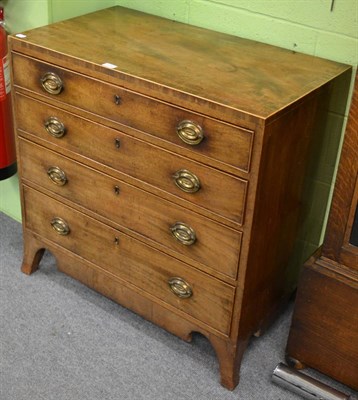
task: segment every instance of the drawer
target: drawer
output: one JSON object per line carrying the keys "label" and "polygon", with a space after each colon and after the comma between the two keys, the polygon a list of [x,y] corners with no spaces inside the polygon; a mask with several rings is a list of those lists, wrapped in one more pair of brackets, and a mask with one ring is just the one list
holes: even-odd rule
{"label": "drawer", "polygon": [[19,150],[22,157],[21,169],[23,178],[70,200],[141,235],[164,246],[177,253],[179,257],[185,257],[208,266],[215,271],[236,279],[240,251],[241,237],[241,232],[236,231],[137,188],[133,186],[92,169],[23,139],[19,139]]}
{"label": "drawer", "polygon": [[[250,160],[253,137],[253,131],[241,128],[206,117],[139,94],[71,71],[40,62],[30,58],[14,54],[13,59],[14,84],[56,99],[70,105],[81,108],[125,125],[148,133],[185,148],[191,152],[198,153],[203,157],[215,159],[244,171],[249,171]],[[58,94],[48,94],[41,85],[41,80],[47,72],[55,73],[63,83],[63,90]],[[203,136],[202,142],[195,144],[189,144],[185,142],[194,143],[198,141]],[[183,139],[179,137],[178,132]]]}
{"label": "drawer", "polygon": [[[225,334],[229,334],[234,296],[234,291],[233,287],[193,268],[130,237],[64,205],[34,190],[24,187],[24,200],[26,208],[26,227],[45,238],[90,261],[110,273],[137,287],[147,293]],[[171,280],[173,290],[167,284]]]}
{"label": "drawer", "polygon": [[[162,190],[188,201],[192,204],[187,206],[198,212],[203,208],[240,224],[243,222],[247,185],[247,181],[233,176],[154,146],[113,129],[100,125],[40,102],[34,101],[17,93],[16,97],[17,113],[17,127],[60,146],[59,151],[69,150],[91,159],[95,160]],[[52,137],[44,127],[44,121],[54,116],[64,123],[66,134],[59,138]],[[196,184],[199,179],[200,189],[194,193],[185,192],[188,185]],[[175,183],[182,184],[182,189]]]}

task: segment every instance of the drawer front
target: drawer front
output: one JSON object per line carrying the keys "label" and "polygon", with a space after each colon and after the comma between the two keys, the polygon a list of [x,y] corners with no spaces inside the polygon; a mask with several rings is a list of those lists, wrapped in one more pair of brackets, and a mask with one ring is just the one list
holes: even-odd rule
{"label": "drawer front", "polygon": [[[13,54],[13,60],[14,80],[15,84],[66,103],[73,106],[81,108],[120,123],[161,138],[185,148],[190,151],[198,153],[202,156],[218,160],[244,171],[249,170],[253,133],[252,131],[236,127],[159,101],[76,73],[34,60],[30,58]],[[42,88],[41,80],[47,72],[55,73],[63,81],[63,90],[58,94],[49,94]],[[188,144],[185,142],[196,143],[203,136],[202,142],[195,144]]]}
{"label": "drawer front", "polygon": [[[151,248],[117,230],[111,228],[50,198],[34,190],[24,187],[24,198],[26,210],[26,227],[47,239],[96,264],[107,271],[119,277],[153,296],[226,334],[229,332],[234,296],[234,288],[218,280],[198,271],[175,259]],[[171,282],[173,289],[170,288],[168,282],[173,278],[181,278]],[[191,297],[179,297],[178,294]]]}
{"label": "drawer front", "polygon": [[[43,103],[29,100],[26,96],[17,95],[16,99],[17,109],[17,122],[18,128],[50,141],[59,146],[100,162],[151,185],[188,201],[197,207],[196,211],[200,212],[201,207],[242,225],[243,220],[246,196],[247,181],[233,176],[159,148],[120,132],[75,116],[59,109],[47,106]],[[200,188],[196,193],[187,193],[175,183],[181,179],[185,182],[185,176],[174,179],[175,174],[183,170],[191,173],[190,179],[199,180]],[[54,116],[64,124],[66,131],[64,136],[56,138],[49,134],[45,128],[44,121]]]}
{"label": "drawer front", "polygon": [[208,266],[218,272],[236,279],[240,251],[241,233],[226,227],[211,220],[137,188],[133,186],[87,167],[21,138],[18,145],[22,161],[21,165],[22,177],[64,197],[144,236],[148,239],[159,243],[176,252],[179,258],[183,256]]}

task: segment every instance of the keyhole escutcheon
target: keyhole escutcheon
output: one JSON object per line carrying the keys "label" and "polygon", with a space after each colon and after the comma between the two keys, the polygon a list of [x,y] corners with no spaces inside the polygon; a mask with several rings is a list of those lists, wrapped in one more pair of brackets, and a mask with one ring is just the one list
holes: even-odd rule
{"label": "keyhole escutcheon", "polygon": [[118,95],[114,95],[114,101],[116,105],[120,105],[121,103],[121,97]]}

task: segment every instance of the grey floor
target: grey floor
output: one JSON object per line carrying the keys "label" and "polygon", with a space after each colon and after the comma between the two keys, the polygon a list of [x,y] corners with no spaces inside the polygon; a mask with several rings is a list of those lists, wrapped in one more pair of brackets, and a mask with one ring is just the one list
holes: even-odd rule
{"label": "grey floor", "polygon": [[[191,344],[186,343],[57,271],[55,261],[50,254],[46,254],[38,271],[29,277],[21,273],[22,245],[21,225],[0,212],[0,400],[7,400],[170,400],[184,399],[205,400],[256,400],[292,400],[302,398],[271,383],[271,374],[276,365],[284,360],[284,352],[292,310],[292,304],[263,337],[252,340],[245,354],[241,370],[241,383],[232,393],[219,386],[218,364],[214,352],[207,340],[197,335]],[[345,392],[352,393],[349,389],[320,376],[320,379]]]}

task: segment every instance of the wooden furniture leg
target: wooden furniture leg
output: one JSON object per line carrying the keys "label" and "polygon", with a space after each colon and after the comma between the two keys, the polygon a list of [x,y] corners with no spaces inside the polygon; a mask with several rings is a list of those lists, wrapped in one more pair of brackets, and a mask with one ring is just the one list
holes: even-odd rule
{"label": "wooden furniture leg", "polygon": [[240,366],[243,355],[249,341],[247,340],[238,341],[238,346],[234,346],[232,342],[212,336],[209,339],[216,352],[219,363],[221,380],[221,384],[225,387],[230,390],[234,390],[237,385],[238,385],[240,376],[239,375],[240,370]]}
{"label": "wooden furniture leg", "polygon": [[305,369],[306,367],[306,365],[300,361],[294,358],[287,355],[286,354],[285,358],[288,365],[289,366],[297,370]]}
{"label": "wooden furniture leg", "polygon": [[[35,238],[31,235],[24,232],[24,246],[23,260],[21,270],[25,274],[29,275],[36,271],[43,256],[45,249],[40,246]],[[26,235],[26,241],[25,239]]]}

